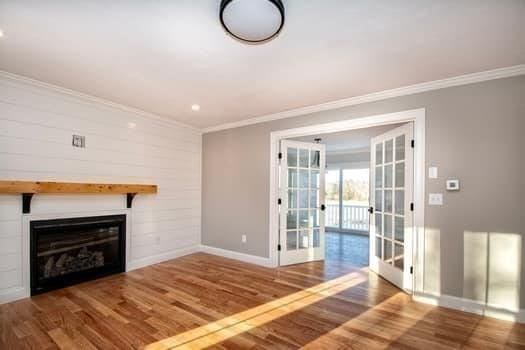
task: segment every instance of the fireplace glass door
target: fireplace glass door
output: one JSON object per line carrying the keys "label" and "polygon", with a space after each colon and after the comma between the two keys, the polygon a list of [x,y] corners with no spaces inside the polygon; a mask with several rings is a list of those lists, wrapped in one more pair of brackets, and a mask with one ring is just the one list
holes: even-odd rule
{"label": "fireplace glass door", "polygon": [[125,215],[37,221],[31,221],[31,289],[33,294],[118,272],[124,271],[125,253]]}

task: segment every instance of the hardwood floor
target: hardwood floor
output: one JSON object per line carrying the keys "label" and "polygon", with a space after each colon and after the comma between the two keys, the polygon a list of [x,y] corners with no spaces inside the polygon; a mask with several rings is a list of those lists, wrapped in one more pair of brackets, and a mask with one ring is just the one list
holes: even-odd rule
{"label": "hardwood floor", "polygon": [[293,349],[303,347],[309,349],[455,349],[459,348],[482,349],[525,349],[525,325],[485,318],[468,313],[416,303],[393,286],[364,269],[353,268],[337,261],[317,262],[276,269],[268,269],[236,261],[199,253],[127,273],[101,279],[0,306],[0,349],[128,349],[137,348],[158,349],[196,349],[200,348],[235,349]]}

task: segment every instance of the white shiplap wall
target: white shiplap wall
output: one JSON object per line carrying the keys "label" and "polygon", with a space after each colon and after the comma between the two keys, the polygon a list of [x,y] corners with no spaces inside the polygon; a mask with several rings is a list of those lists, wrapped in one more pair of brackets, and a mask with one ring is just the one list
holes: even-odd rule
{"label": "white shiplap wall", "polygon": [[[200,243],[201,225],[201,131],[184,125],[170,122],[136,111],[0,72],[0,180],[29,180],[116,183],[137,183],[158,184],[159,190],[157,195],[136,195],[132,210],[125,210],[125,195],[34,195],[30,215],[21,215],[21,195],[0,195],[0,303],[22,297],[28,294],[26,249],[28,244],[26,226],[30,219],[124,212],[128,214],[128,270],[164,260],[197,250]],[[72,148],[72,134],[86,135],[86,149]],[[129,123],[137,124],[134,128],[128,128]]]}

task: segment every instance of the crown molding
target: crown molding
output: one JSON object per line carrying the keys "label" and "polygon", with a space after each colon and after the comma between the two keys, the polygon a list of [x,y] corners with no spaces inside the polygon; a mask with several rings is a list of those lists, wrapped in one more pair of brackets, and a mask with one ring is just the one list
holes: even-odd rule
{"label": "crown molding", "polygon": [[34,87],[44,89],[53,93],[65,95],[82,100],[84,102],[98,104],[126,112],[131,113],[143,118],[176,126],[191,129],[194,131],[201,133],[202,129],[190,125],[165,117],[154,114],[132,107],[124,105],[101,98],[59,86],[47,83],[34,79],[23,76],[5,71],[0,70],[0,79],[4,79]]}
{"label": "crown molding", "polygon": [[525,64],[485,71],[422,83],[407,86],[359,96],[329,102],[285,111],[219,125],[202,129],[203,133],[213,132],[277,120],[289,118],[317,112],[330,110],[371,102],[408,95],[451,87],[516,76],[525,75]]}

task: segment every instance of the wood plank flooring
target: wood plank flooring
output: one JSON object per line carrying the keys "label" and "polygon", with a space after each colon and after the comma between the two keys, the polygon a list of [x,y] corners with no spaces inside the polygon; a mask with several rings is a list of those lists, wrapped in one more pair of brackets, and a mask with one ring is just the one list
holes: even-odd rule
{"label": "wood plank flooring", "polygon": [[364,269],[358,269],[337,261],[317,262],[276,269],[268,269],[236,261],[199,253],[127,273],[101,279],[0,306],[0,349],[199,349],[435,349],[525,349],[525,325],[502,321],[453,310],[417,303],[388,283]]}

